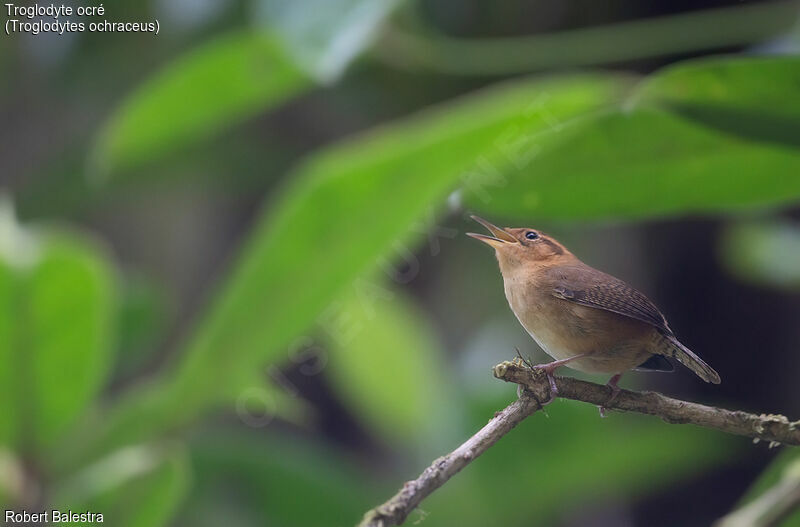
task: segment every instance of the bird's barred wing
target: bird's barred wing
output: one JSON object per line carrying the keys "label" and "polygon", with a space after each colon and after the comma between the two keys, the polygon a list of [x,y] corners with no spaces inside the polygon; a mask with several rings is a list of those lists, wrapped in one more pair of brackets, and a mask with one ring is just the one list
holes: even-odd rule
{"label": "bird's barred wing", "polygon": [[589,307],[605,310],[635,319],[651,325],[668,334],[673,334],[663,315],[658,309],[646,296],[622,281],[593,269],[596,274],[588,277],[584,274],[575,280],[570,280],[569,273],[560,277],[551,294],[559,298]]}
{"label": "bird's barred wing", "polygon": [[[705,381],[720,384],[720,375],[699,357],[679,342],[670,329],[664,317],[655,305],[644,295],[620,280],[587,266],[579,267],[554,268],[548,277],[551,281],[552,294],[558,298],[585,306],[604,310],[644,322],[656,328],[662,335],[652,353],[674,358],[694,372]],[[640,366],[648,369],[658,365],[647,361]]]}

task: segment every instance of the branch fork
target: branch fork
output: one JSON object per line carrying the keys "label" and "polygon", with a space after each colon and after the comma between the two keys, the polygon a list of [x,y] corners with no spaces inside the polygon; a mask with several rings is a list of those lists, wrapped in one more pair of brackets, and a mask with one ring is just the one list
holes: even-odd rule
{"label": "branch fork", "polygon": [[[495,378],[518,384],[522,389],[520,397],[494,416],[483,428],[452,452],[436,460],[416,479],[406,482],[397,494],[383,504],[367,512],[358,527],[387,527],[403,523],[409,514],[428,496],[514,428],[517,424],[543,407],[541,401],[550,401],[552,394],[550,382],[545,371],[530,368],[523,358],[503,362],[492,368]],[[800,421],[791,421],[783,415],[771,414],[758,415],[740,411],[734,411],[671,398],[656,392],[638,392],[621,389],[615,394],[611,387],[571,378],[554,377],[558,397],[586,402],[606,409],[655,415],[670,424],[692,424],[732,434],[753,438],[754,442],[768,441],[772,447],[778,444],[800,446]]]}

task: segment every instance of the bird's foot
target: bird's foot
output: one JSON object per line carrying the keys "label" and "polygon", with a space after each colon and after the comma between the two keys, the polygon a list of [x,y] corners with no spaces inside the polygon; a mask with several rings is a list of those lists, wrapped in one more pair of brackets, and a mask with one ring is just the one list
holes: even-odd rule
{"label": "bird's foot", "polygon": [[[555,398],[558,392],[553,373],[560,364],[549,363],[545,364],[534,365],[530,358],[523,357],[519,349],[515,347],[517,358],[526,366],[531,369],[537,369],[544,370],[548,378],[550,386],[550,391],[549,398],[545,401],[540,403],[541,407],[550,404]],[[517,388],[517,394],[519,398],[524,390],[520,384]]]}
{"label": "bird's foot", "polygon": [[529,368],[533,368],[534,366],[530,358],[523,357],[518,347],[515,347],[516,355],[520,362]]}
{"label": "bird's foot", "polygon": [[606,417],[606,406],[611,404],[617,397],[621,390],[618,384],[622,374],[616,374],[608,381],[607,386],[611,388],[611,394],[610,398],[606,401],[605,405],[598,406],[599,413],[602,419]]}
{"label": "bird's foot", "polygon": [[553,401],[558,394],[558,389],[555,380],[554,373],[556,369],[582,357],[586,356],[586,354],[581,354],[565,359],[560,359],[544,364],[532,365],[529,360],[526,363],[531,369],[544,371],[549,382],[550,388],[550,398],[543,404],[548,404]]}
{"label": "bird's foot", "polygon": [[552,366],[555,363],[548,363],[544,364],[532,365],[531,369],[544,371],[547,377],[550,387],[550,395],[547,401],[542,404],[547,405],[554,401],[554,400],[558,394],[558,389],[555,381],[554,372],[556,368],[561,365]]}

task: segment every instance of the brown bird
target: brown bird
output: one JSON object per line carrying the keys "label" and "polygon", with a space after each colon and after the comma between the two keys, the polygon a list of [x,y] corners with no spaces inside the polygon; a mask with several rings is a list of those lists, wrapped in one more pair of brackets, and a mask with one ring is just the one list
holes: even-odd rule
{"label": "brown bird", "polygon": [[556,240],[538,230],[527,228],[500,228],[477,216],[471,216],[491,232],[491,236],[472,233],[467,234],[494,248],[503,278],[506,297],[512,310],[522,325],[545,352],[556,360],[535,367],[546,371],[551,385],[551,396],[558,392],[552,374],[559,367],[565,365],[582,372],[613,375],[607,384],[612,388],[612,401],[619,391],[617,384],[624,372],[633,369],[663,371],[673,371],[673,366],[665,357],[673,357],[708,383],[720,384],[719,374],[699,357],[678,341],[661,312],[646,296],[619,279],[586,265]]}

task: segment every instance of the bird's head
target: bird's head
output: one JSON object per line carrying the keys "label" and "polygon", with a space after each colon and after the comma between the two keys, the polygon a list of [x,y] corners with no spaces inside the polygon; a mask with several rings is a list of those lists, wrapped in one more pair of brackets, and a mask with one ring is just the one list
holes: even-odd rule
{"label": "bird's head", "polygon": [[503,273],[523,265],[547,265],[560,263],[567,259],[575,258],[563,245],[550,236],[536,229],[530,228],[501,228],[473,214],[471,218],[480,223],[490,231],[491,235],[467,233],[467,235],[481,241],[494,248]]}

